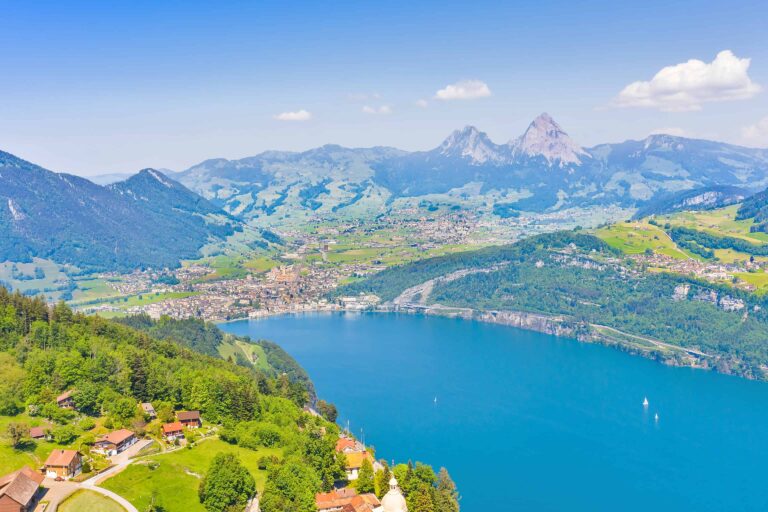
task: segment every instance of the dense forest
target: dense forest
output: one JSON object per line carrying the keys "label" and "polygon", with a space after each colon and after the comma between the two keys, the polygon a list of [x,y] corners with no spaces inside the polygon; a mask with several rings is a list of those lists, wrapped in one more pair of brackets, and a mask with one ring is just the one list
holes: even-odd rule
{"label": "dense forest", "polygon": [[[264,351],[269,369],[267,373],[271,376],[286,375],[291,383],[298,383],[308,391],[310,400],[314,401],[314,387],[308,374],[297,362],[278,345],[270,341],[264,340],[252,340],[246,337],[238,337],[223,332],[213,324],[205,322],[200,319],[175,319],[168,317],[163,317],[155,321],[147,315],[134,315],[114,320],[115,321],[146,332],[156,339],[171,341],[201,353],[215,357],[220,355],[219,348],[224,343],[230,343],[239,340],[259,346]],[[248,367],[252,365],[248,361],[244,361],[239,352],[232,362]]]}
{"label": "dense forest", "polygon": [[[138,402],[153,402],[159,414],[173,417],[173,410],[199,410],[207,423],[218,424],[221,439],[248,449],[263,447],[280,448],[283,455],[263,461],[269,476],[260,502],[263,512],[310,512],[315,510],[314,493],[329,490],[334,484],[345,480],[344,455],[335,451],[339,430],[335,424],[303,410],[309,395],[305,385],[298,380],[291,382],[283,372],[264,372],[197,351],[189,347],[205,349],[222,334],[202,323],[136,320],[127,323],[142,324],[142,331],[122,323],[73,313],[63,302],[52,308],[39,298],[29,298],[0,289],[0,415],[41,417],[52,423],[57,442],[71,440],[94,425],[85,426],[90,416],[114,428],[127,427],[139,431],[142,427],[136,419]],[[225,510],[216,501],[216,487],[232,475],[237,478],[238,499],[253,490],[253,479],[223,455],[216,458],[200,489],[200,500],[208,510]],[[439,487],[444,479],[436,477],[430,468],[431,480],[426,491],[420,486],[407,498],[412,501],[427,496],[436,512],[450,512],[455,501],[444,502],[450,491],[440,492]],[[72,390],[78,413],[57,407],[54,397],[66,390]],[[155,331],[168,339],[159,339],[149,333]],[[192,341],[187,345],[183,341],[188,334]]]}
{"label": "dense forest", "polygon": [[[449,282],[437,282],[427,303],[486,310],[508,310],[567,316],[573,326],[604,325],[635,335],[646,336],[683,347],[697,349],[714,356],[712,364],[720,371],[760,379],[766,378],[763,367],[768,364],[768,298],[728,287],[664,273],[649,273],[630,260],[622,260],[616,252],[596,237],[570,232],[562,232],[529,238],[514,245],[422,261],[384,272],[367,280],[349,286],[336,293],[373,293],[390,300],[408,287],[462,268],[482,268],[505,261],[509,263],[489,272],[471,274]],[[675,292],[678,287],[686,291],[680,297]]]}

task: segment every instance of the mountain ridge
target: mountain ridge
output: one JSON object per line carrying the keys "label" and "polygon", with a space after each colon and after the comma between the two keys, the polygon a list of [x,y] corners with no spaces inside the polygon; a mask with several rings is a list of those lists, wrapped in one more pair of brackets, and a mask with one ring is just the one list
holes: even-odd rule
{"label": "mountain ridge", "polygon": [[504,202],[522,210],[551,211],[577,206],[608,205],[637,208],[680,191],[712,186],[734,186],[755,192],[768,186],[768,151],[710,141],[665,135],[651,135],[643,139],[581,147],[549,114],[543,113],[530,123],[524,133],[501,144],[496,143],[484,132],[472,125],[453,131],[435,149],[407,152],[388,147],[356,148],[328,145],[301,152],[267,152],[237,160],[218,159],[205,161],[176,175],[179,181],[237,217],[272,222],[286,216],[311,218],[317,215],[357,215],[382,212],[427,195],[451,203],[463,204],[460,198],[475,197],[482,203]]}
{"label": "mountain ridge", "polygon": [[147,267],[175,267],[183,259],[195,257],[202,246],[210,242],[223,239],[241,228],[239,222],[190,190],[155,170],[144,170],[125,181],[102,187],[82,177],[50,171],[5,152],[0,153],[0,261],[30,261],[34,256],[91,270],[130,270]]}

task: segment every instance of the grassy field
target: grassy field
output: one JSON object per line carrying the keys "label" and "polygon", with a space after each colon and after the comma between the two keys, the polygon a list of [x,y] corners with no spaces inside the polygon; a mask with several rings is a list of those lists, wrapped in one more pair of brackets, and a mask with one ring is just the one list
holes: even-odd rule
{"label": "grassy field", "polygon": [[226,341],[219,345],[217,350],[223,359],[228,359],[230,356],[234,358],[236,353],[239,353],[246,357],[247,360],[252,362],[256,368],[266,371],[270,371],[270,367],[267,361],[266,355],[260,346],[242,341],[238,340],[236,341]]}
{"label": "grassy field", "polygon": [[120,295],[114,288],[110,287],[106,279],[94,277],[89,277],[82,279],[76,279],[77,288],[73,293],[73,298],[71,302],[74,304],[117,297]]}
{"label": "grassy field", "polygon": [[667,235],[663,230],[644,221],[617,223],[597,230],[596,235],[613,248],[620,250],[626,254],[641,254],[650,249],[657,253],[666,255],[676,259],[688,259],[690,256],[679,248]]}
{"label": "grassy field", "polygon": [[768,243],[768,233],[751,233],[750,229],[753,224],[753,220],[735,220],[739,205],[734,205],[725,208],[696,212],[681,212],[657,218],[658,222],[663,225],[667,222],[674,226],[681,226],[708,232],[717,236],[727,236],[741,238],[753,244],[763,244]]}
{"label": "grassy field", "polygon": [[88,490],[79,490],[62,502],[57,509],[60,512],[81,512],[85,511],[92,512],[125,512],[125,509],[119,504],[113,500],[94,491]]}
{"label": "grassy field", "polygon": [[0,475],[14,471],[25,465],[35,468],[40,466],[47,458],[54,449],[65,448],[79,449],[80,443],[79,438],[68,445],[61,445],[43,440],[39,441],[30,441],[19,448],[13,448],[6,434],[9,423],[22,423],[32,426],[40,426],[45,424],[40,418],[32,418],[25,413],[13,417],[5,416],[0,416]]}
{"label": "grassy field", "polygon": [[[73,271],[74,267],[62,266],[50,260],[36,258],[30,263],[18,263],[4,262],[0,263],[0,280],[9,283],[13,289],[23,292],[35,291],[43,293],[52,300],[58,300],[62,293],[58,291],[43,291],[47,289],[59,288],[68,284],[69,278],[66,272]],[[42,277],[37,277],[37,272],[42,272]]]}
{"label": "grassy field", "polygon": [[252,271],[260,273],[265,272],[277,266],[281,265],[281,262],[267,256],[261,256],[246,261],[243,263],[244,267]]}
{"label": "grassy field", "polygon": [[[281,449],[263,449],[255,451],[231,445],[217,439],[212,439],[201,442],[192,449],[180,449],[170,453],[152,456],[131,465],[120,473],[104,482],[102,486],[119,494],[127,499],[140,510],[145,510],[154,496],[155,502],[167,512],[205,512],[197,497],[197,491],[201,477],[207,472],[211,461],[216,454],[222,452],[234,452],[249,470],[256,480],[258,489],[263,490],[267,473],[258,469],[258,459],[264,456],[273,455],[282,456]],[[153,469],[151,462],[156,462],[157,466]]]}
{"label": "grassy field", "polygon": [[762,272],[744,272],[742,273],[735,273],[734,275],[740,279],[756,287],[756,293],[761,295],[768,292],[768,273]]}

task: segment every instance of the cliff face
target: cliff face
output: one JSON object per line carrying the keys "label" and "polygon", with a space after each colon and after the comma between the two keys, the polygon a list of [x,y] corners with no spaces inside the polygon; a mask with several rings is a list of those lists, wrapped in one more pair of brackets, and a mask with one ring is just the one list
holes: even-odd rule
{"label": "cliff face", "polygon": [[501,324],[558,336],[575,336],[576,332],[574,328],[569,325],[564,318],[517,311],[480,311],[473,314],[472,318],[479,321]]}

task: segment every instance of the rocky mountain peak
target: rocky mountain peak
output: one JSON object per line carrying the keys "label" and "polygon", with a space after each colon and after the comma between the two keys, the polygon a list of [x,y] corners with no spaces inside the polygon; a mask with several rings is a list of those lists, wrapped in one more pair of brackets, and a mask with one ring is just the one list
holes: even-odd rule
{"label": "rocky mountain peak", "polygon": [[492,142],[486,133],[479,131],[475,126],[467,126],[462,129],[452,132],[443,142],[438,149],[440,153],[445,156],[457,156],[470,159],[474,163],[480,164],[488,162],[496,162],[501,161],[503,157],[498,146]]}
{"label": "rocky mountain peak", "polygon": [[523,135],[510,143],[514,155],[523,155],[532,157],[541,156],[551,163],[559,162],[560,165],[571,164],[580,165],[582,158],[588,155],[559,125],[548,113],[543,113],[533,120]]}

